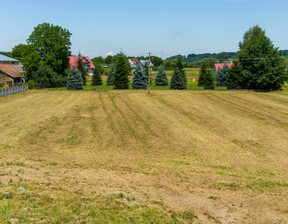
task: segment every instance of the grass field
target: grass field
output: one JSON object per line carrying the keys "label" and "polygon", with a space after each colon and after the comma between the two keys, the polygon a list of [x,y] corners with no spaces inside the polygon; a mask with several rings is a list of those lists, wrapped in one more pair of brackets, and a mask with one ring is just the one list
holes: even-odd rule
{"label": "grass field", "polygon": [[145,91],[69,91],[29,90],[28,92],[0,98],[0,223],[203,223],[288,223],[288,92],[261,93],[242,91],[153,91],[149,97]]}

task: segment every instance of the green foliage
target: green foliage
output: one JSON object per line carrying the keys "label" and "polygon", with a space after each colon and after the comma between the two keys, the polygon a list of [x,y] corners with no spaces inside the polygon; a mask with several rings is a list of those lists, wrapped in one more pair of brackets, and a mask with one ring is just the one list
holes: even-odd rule
{"label": "green foliage", "polygon": [[226,83],[227,77],[229,73],[229,68],[228,64],[225,63],[223,66],[223,68],[219,67],[218,70],[216,77],[216,85],[219,86],[226,86]]}
{"label": "green foliage", "polygon": [[115,69],[114,80],[115,89],[129,89],[129,81],[128,76],[130,72],[130,66],[127,57],[122,53],[120,53],[116,55],[115,65]]}
{"label": "green foliage", "polygon": [[43,23],[34,28],[34,30],[27,40],[28,45],[32,45],[44,63],[49,66],[58,74],[64,74],[66,68],[68,67],[69,63],[70,48],[71,46],[70,38],[72,34],[66,29],[61,28],[63,27],[53,25],[48,23]]}
{"label": "green foliage", "polygon": [[132,88],[135,89],[147,89],[147,84],[148,86],[147,79],[147,75],[146,77],[145,72],[141,64],[139,63],[137,63],[133,78]]}
{"label": "green foliage", "polygon": [[242,67],[238,61],[233,61],[233,64],[235,64],[231,67],[229,72],[227,76],[226,83],[227,89],[239,89],[241,88],[242,78],[243,76],[242,71]]}
{"label": "green foliage", "polygon": [[71,70],[68,70],[68,79],[67,84],[66,86],[68,90],[81,90],[83,89],[83,85],[81,73],[78,70],[77,72],[76,66],[73,66]]}
{"label": "green foliage", "polygon": [[96,57],[91,60],[94,65],[98,64],[103,65],[105,64],[105,59],[104,61],[103,57],[99,56],[100,57]]}
{"label": "green foliage", "polygon": [[94,70],[93,73],[92,82],[92,86],[101,86],[103,84],[100,71],[99,67],[101,67],[100,65],[96,65]]}
{"label": "green foliage", "polygon": [[107,80],[107,84],[105,85],[109,86],[113,86],[114,84],[114,82],[115,68],[113,64],[112,67],[111,67],[109,72],[108,75]]}
{"label": "green foliage", "polygon": [[212,69],[216,63],[218,63],[217,59],[209,57],[210,58],[206,58],[201,61],[201,63],[206,63],[208,67]]}
{"label": "green foliage", "polygon": [[183,87],[184,85],[186,90],[187,86],[187,81],[186,77],[183,63],[181,59],[182,58],[178,58],[176,61],[176,63],[175,67],[178,68],[178,69],[181,73],[181,78],[183,83]]}
{"label": "green foliage", "polygon": [[158,86],[168,86],[169,84],[166,73],[165,72],[163,65],[160,65],[158,69],[158,71],[155,81],[155,85]]}
{"label": "green foliage", "polygon": [[214,89],[215,87],[214,79],[212,74],[211,70],[207,68],[207,64],[205,63],[203,63],[201,67],[200,73],[199,75],[198,86],[203,86],[205,90],[206,89]]}
{"label": "green foliage", "polygon": [[81,74],[83,82],[83,85],[86,85],[88,73],[87,70],[84,65],[82,59],[83,59],[80,53],[79,52],[78,56],[76,64],[77,62],[77,68],[78,70]]}
{"label": "green foliage", "polygon": [[181,71],[177,68],[176,68],[172,76],[171,82],[170,89],[175,89],[182,90],[187,88],[186,85],[186,84],[183,80],[183,75]]}
{"label": "green foliage", "polygon": [[279,90],[288,78],[285,68],[284,60],[281,55],[277,48],[275,48],[271,40],[265,35],[265,31],[264,31],[258,26],[254,26],[256,27],[251,28],[244,34],[243,41],[239,43],[240,50],[239,51],[239,59],[241,64],[243,68],[243,77],[242,88],[264,90]]}
{"label": "green foliage", "polygon": [[41,62],[36,71],[32,72],[32,79],[35,83],[38,88],[42,88],[59,86],[63,85],[66,81],[66,78],[62,77],[64,76],[59,75],[55,72],[53,70],[50,66],[46,65],[42,62]]}
{"label": "green foliage", "polygon": [[34,89],[35,88],[35,84],[33,80],[29,80],[27,83],[29,89]]}
{"label": "green foliage", "polygon": [[108,65],[112,64],[113,60],[113,57],[110,55],[108,55],[105,59],[105,64]]}

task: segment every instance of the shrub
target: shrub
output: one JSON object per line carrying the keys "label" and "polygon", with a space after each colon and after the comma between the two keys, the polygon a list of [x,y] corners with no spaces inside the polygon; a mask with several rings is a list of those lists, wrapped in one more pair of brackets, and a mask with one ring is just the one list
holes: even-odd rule
{"label": "shrub", "polygon": [[33,80],[29,80],[27,83],[29,89],[34,89],[35,88],[35,84]]}

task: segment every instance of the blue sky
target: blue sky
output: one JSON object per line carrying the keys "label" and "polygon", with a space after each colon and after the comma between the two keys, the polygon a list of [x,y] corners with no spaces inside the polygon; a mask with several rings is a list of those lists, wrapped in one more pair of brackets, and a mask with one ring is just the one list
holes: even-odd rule
{"label": "blue sky", "polygon": [[139,56],[151,52],[155,55],[165,58],[177,54],[186,55],[192,53],[216,53],[224,51],[237,51],[239,41],[241,41],[244,33],[252,26],[257,25],[266,30],[266,34],[273,42],[275,46],[281,49],[288,49],[288,0],[282,0],[164,0],[129,1],[125,0],[88,0],[84,1],[74,0],[15,0],[11,1],[0,0],[0,7],[2,21],[0,35],[0,51],[10,51],[15,45],[26,42],[34,27],[41,23],[46,22],[66,28],[71,32],[72,51],[75,55],[80,51],[82,55],[95,56],[104,56],[109,52],[117,53],[121,50],[128,55]]}

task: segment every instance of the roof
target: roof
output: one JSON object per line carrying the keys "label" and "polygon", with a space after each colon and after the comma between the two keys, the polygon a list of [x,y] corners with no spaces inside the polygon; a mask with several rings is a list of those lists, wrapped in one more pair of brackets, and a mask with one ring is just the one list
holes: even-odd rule
{"label": "roof", "polygon": [[130,58],[129,60],[130,64],[132,64],[136,65],[139,61],[138,59],[134,58]]}
{"label": "roof", "polygon": [[[225,64],[225,63],[218,63],[214,65],[216,70],[216,73],[220,67],[222,70],[223,68]],[[228,66],[230,68],[235,64],[232,63],[226,63]]]}
{"label": "roof", "polygon": [[[89,64],[89,68],[91,69],[95,69],[95,67],[92,62],[88,56],[80,56],[81,60],[82,58],[83,63],[87,63]],[[77,65],[77,63],[79,56],[69,56],[69,65],[72,69],[73,65]]]}
{"label": "roof", "polygon": [[13,65],[9,64],[0,64],[0,70],[6,74],[7,75],[13,78],[19,78],[24,77],[21,74]]}
{"label": "roof", "polygon": [[0,61],[11,62],[18,62],[18,60],[8,57],[4,55],[0,54]]}
{"label": "roof", "polygon": [[[149,60],[140,60],[140,62],[143,66],[144,65],[147,63],[149,66]],[[154,66],[152,62],[150,60],[150,66],[153,67]]]}

